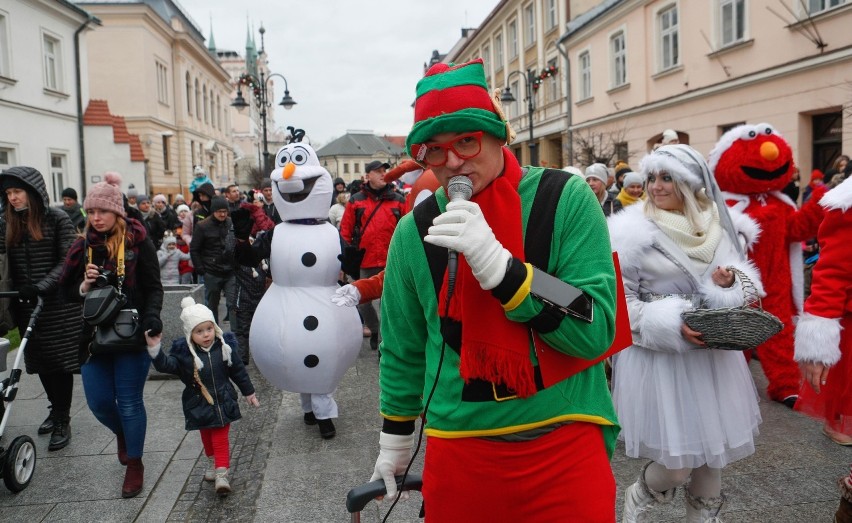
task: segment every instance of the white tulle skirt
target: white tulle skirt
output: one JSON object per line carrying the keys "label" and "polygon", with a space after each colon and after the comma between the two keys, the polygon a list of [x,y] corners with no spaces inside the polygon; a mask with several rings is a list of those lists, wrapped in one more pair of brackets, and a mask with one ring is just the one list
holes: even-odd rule
{"label": "white tulle skirt", "polygon": [[720,468],[754,453],[754,441],[761,419],[756,388],[742,352],[699,349],[685,353],[669,353],[633,346],[619,353],[614,360],[612,382],[614,403],[622,429],[620,438],[624,439],[627,457],[650,459],[670,469],[695,468],[705,464],[713,468]]}

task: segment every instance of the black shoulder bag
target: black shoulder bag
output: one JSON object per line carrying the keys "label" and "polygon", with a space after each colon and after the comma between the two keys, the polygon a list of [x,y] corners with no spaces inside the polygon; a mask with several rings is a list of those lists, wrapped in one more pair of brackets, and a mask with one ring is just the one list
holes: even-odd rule
{"label": "black shoulder bag", "polygon": [[[116,271],[118,286],[107,285],[90,290],[86,295],[83,306],[83,320],[95,328],[94,336],[90,344],[89,350],[91,355],[101,355],[142,351],[146,346],[139,313],[136,309],[127,308],[128,299],[122,291],[125,273],[124,254],[124,241],[119,246]],[[87,262],[91,260],[92,252],[90,246],[87,250]]]}

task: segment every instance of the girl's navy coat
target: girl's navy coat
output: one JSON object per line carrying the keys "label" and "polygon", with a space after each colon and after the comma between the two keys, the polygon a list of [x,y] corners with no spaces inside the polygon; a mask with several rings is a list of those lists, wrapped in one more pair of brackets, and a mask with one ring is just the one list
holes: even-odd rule
{"label": "girl's navy coat", "polygon": [[194,379],[194,362],[185,337],[175,340],[168,355],[161,350],[153,361],[154,367],[160,372],[177,375],[186,386],[182,394],[183,409],[186,421],[185,430],[194,430],[221,427],[241,418],[236,391],[231,381],[235,383],[245,397],[255,392],[245,367],[238,354],[236,338],[232,332],[224,333],[225,342],[232,348],[231,367],[223,361],[222,342],[218,337],[209,352],[197,349],[196,353],[205,365],[199,371],[199,377],[214,400],[213,406],[204,398]]}

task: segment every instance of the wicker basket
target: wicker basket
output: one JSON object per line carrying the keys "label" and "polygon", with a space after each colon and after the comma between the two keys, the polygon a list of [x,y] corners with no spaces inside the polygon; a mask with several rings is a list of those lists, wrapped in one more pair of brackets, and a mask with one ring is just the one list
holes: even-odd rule
{"label": "wicker basket", "polygon": [[758,346],[782,330],[783,324],[777,317],[765,311],[758,292],[752,281],[740,270],[730,266],[726,268],[733,272],[740,280],[744,296],[744,303],[740,308],[698,309],[682,313],[682,318],[688,327],[701,333],[701,339],[705,342],[708,349],[737,350],[747,350]]}

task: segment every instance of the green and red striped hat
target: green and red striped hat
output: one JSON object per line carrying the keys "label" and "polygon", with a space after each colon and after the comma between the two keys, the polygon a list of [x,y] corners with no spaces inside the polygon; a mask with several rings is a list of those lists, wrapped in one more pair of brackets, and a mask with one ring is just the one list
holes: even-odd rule
{"label": "green and red striped hat", "polygon": [[413,157],[412,146],[425,142],[434,136],[442,133],[453,132],[460,133],[478,131],[484,131],[503,140],[507,138],[506,122],[495,110],[494,103],[488,91],[482,58],[458,65],[438,63],[432,66],[417,84],[417,95],[415,106],[414,125],[406,140],[406,144],[409,154]]}

